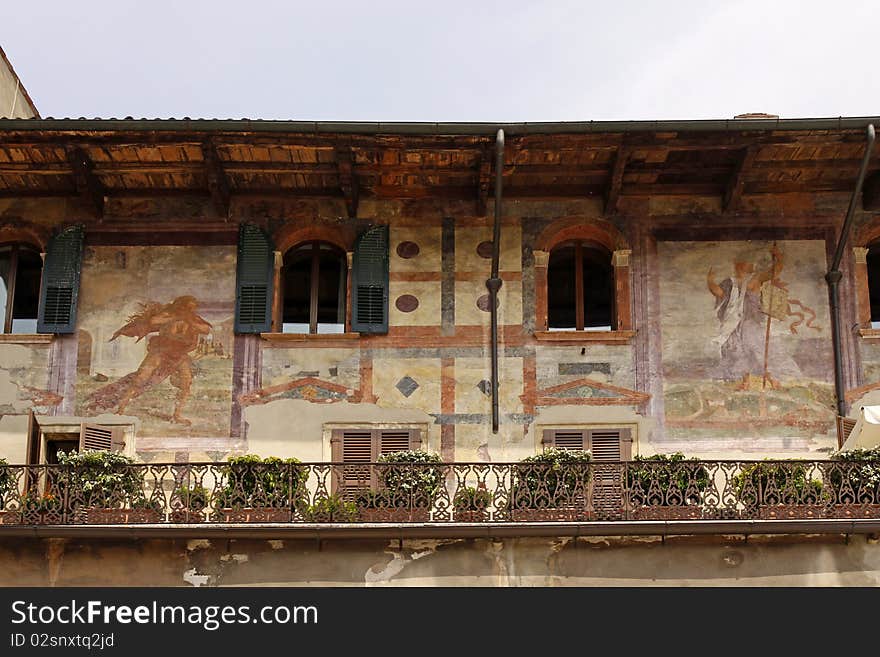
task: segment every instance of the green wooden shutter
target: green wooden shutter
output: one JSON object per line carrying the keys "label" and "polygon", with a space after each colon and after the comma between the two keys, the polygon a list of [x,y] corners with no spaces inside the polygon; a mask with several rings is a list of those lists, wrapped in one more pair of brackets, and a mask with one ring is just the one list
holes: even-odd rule
{"label": "green wooden shutter", "polygon": [[37,333],[54,333],[65,334],[75,332],[77,299],[79,287],[84,235],[82,226],[72,226],[61,231],[50,240],[47,248],[42,276],[37,329]]}
{"label": "green wooden shutter", "polygon": [[270,239],[263,230],[253,224],[242,224],[240,228],[238,246],[235,321],[235,332],[240,333],[259,333],[271,331],[274,269],[274,248]]}
{"label": "green wooden shutter", "polygon": [[388,251],[388,226],[379,226],[369,230],[360,237],[355,247],[353,258],[352,287],[352,330],[363,333],[388,333],[389,262]]}

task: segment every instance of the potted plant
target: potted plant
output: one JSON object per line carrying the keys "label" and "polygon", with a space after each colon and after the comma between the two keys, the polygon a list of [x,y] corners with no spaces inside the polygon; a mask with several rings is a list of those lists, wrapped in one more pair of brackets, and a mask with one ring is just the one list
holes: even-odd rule
{"label": "potted plant", "polygon": [[209,493],[207,489],[200,485],[180,485],[173,490],[169,504],[171,508],[170,518],[172,522],[184,523],[201,522],[205,519],[205,510],[208,506]]}
{"label": "potted plant", "polygon": [[821,481],[811,478],[809,463],[789,462],[764,462],[747,465],[732,480],[737,500],[743,507],[743,516],[755,516],[762,519],[795,519],[824,517],[828,500]]}
{"label": "potted plant", "polygon": [[323,497],[319,499],[312,505],[308,506],[303,514],[304,519],[308,522],[327,523],[355,522],[359,519],[358,508],[354,501],[346,501],[341,495],[335,494],[327,497]]}
{"label": "potted plant", "polygon": [[161,515],[161,506],[145,498],[141,471],[133,466],[135,460],[118,452],[106,451],[86,451],[82,452],[58,452],[60,466],[56,482],[57,490],[65,492],[68,510],[78,519],[88,524],[105,524],[147,522],[159,522]]}
{"label": "potted plant", "polygon": [[0,458],[0,524],[10,524],[13,520],[17,521],[17,513],[12,513],[6,510],[7,505],[10,501],[14,501],[17,496],[16,494],[15,478],[12,470],[5,459]]}
{"label": "potted plant", "polygon": [[847,518],[880,518],[880,446],[869,449],[857,449],[836,453],[826,465],[825,480],[828,485],[832,505],[829,509],[834,515]]}
{"label": "potted plant", "polygon": [[442,480],[442,461],[438,455],[418,450],[406,450],[383,455],[377,459],[378,491],[364,490],[354,498],[361,520],[371,522],[382,521],[405,522],[424,522],[428,519]]}
{"label": "potted plant", "polygon": [[697,458],[687,460],[681,452],[670,454],[658,454],[645,457],[636,455],[626,467],[625,480],[625,494],[633,519],[654,520],[674,520],[697,519],[702,517],[702,494],[709,483],[709,473]]}
{"label": "potted plant", "polygon": [[7,519],[7,524],[16,524],[9,520],[10,518],[23,524],[61,524],[64,519],[62,501],[54,493],[48,492],[42,494],[32,493],[25,494],[22,498],[19,514],[14,514]]}
{"label": "potted plant", "polygon": [[288,522],[298,513],[302,514],[308,506],[308,492],[306,486],[308,468],[300,467],[301,461],[295,458],[261,457],[249,454],[228,459],[228,465],[221,469],[224,485],[213,501],[215,512],[224,522]]}
{"label": "potted plant", "polygon": [[588,520],[590,516],[588,510],[591,456],[589,452],[548,449],[542,453],[522,459],[514,468],[510,506],[512,519],[520,521],[544,521],[548,520],[567,521]]}
{"label": "potted plant", "polygon": [[453,497],[453,508],[456,521],[463,522],[483,522],[488,520],[489,514],[488,509],[493,500],[493,496],[489,491],[484,488],[474,487],[467,487],[458,489]]}

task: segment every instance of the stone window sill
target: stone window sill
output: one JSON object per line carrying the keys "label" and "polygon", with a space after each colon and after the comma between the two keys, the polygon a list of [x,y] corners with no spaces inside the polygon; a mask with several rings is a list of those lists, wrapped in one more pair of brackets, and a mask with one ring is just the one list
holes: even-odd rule
{"label": "stone window sill", "polygon": [[51,343],[54,337],[54,334],[0,334],[0,344],[47,344]]}
{"label": "stone window sill", "polygon": [[636,331],[632,330],[618,330],[614,331],[535,331],[534,334],[535,339],[540,341],[558,343],[575,343],[590,342],[612,344],[629,344],[632,337],[636,336]]}
{"label": "stone window sill", "polygon": [[261,338],[269,341],[288,342],[324,342],[347,341],[356,340],[360,338],[362,334],[355,332],[348,332],[346,333],[311,334],[297,333],[260,333]]}

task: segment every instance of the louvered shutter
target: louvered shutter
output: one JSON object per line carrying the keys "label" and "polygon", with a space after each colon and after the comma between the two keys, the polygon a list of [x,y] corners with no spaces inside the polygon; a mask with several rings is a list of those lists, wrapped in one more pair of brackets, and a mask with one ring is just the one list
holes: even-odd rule
{"label": "louvered shutter", "polygon": [[420,448],[421,442],[418,436],[419,432],[414,430],[377,430],[379,446],[379,454],[384,455],[402,451],[415,450]]}
{"label": "louvered shutter", "polygon": [[250,224],[240,225],[237,259],[237,270],[235,320],[235,332],[240,333],[259,333],[271,331],[274,270],[274,248],[270,239],[260,227]]}
{"label": "louvered shutter", "polygon": [[122,427],[115,427],[93,424],[83,423],[81,424],[79,452],[90,451],[110,451],[119,452],[123,451],[125,445],[124,436],[124,431]]}
{"label": "louvered shutter", "polygon": [[352,275],[352,330],[363,333],[388,333],[389,262],[388,251],[388,226],[379,226],[369,230],[360,237],[354,249]]}
{"label": "louvered shutter", "polygon": [[629,460],[631,453],[630,431],[626,429],[602,429],[587,430],[588,445],[593,463],[592,507],[597,519],[617,519],[621,517],[623,506],[623,466],[619,464],[620,461]]}
{"label": "louvered shutter", "polygon": [[335,491],[350,500],[357,490],[372,487],[374,477],[371,472],[369,464],[375,460],[374,443],[372,431],[350,431],[334,430],[333,435],[333,462],[345,464],[336,467],[334,474],[334,487]]}
{"label": "louvered shutter", "polygon": [[585,449],[586,437],[586,432],[582,430],[544,430],[543,442],[545,449],[552,448],[568,451],[581,451]]}
{"label": "louvered shutter", "polygon": [[83,226],[73,226],[63,230],[52,238],[48,243],[42,275],[37,328],[37,333],[48,333],[69,334],[75,331],[77,303],[83,247]]}

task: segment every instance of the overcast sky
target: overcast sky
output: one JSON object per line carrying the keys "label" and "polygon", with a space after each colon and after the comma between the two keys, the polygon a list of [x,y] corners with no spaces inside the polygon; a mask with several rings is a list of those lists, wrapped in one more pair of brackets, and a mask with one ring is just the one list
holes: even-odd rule
{"label": "overcast sky", "polygon": [[877,0],[795,1],[772,0],[568,2],[411,1],[151,0],[8,0],[0,13],[0,42],[43,117],[182,117],[389,121],[530,121],[725,118],[744,112],[770,112],[785,117],[872,116],[880,114],[880,86],[872,69],[877,57]]}

